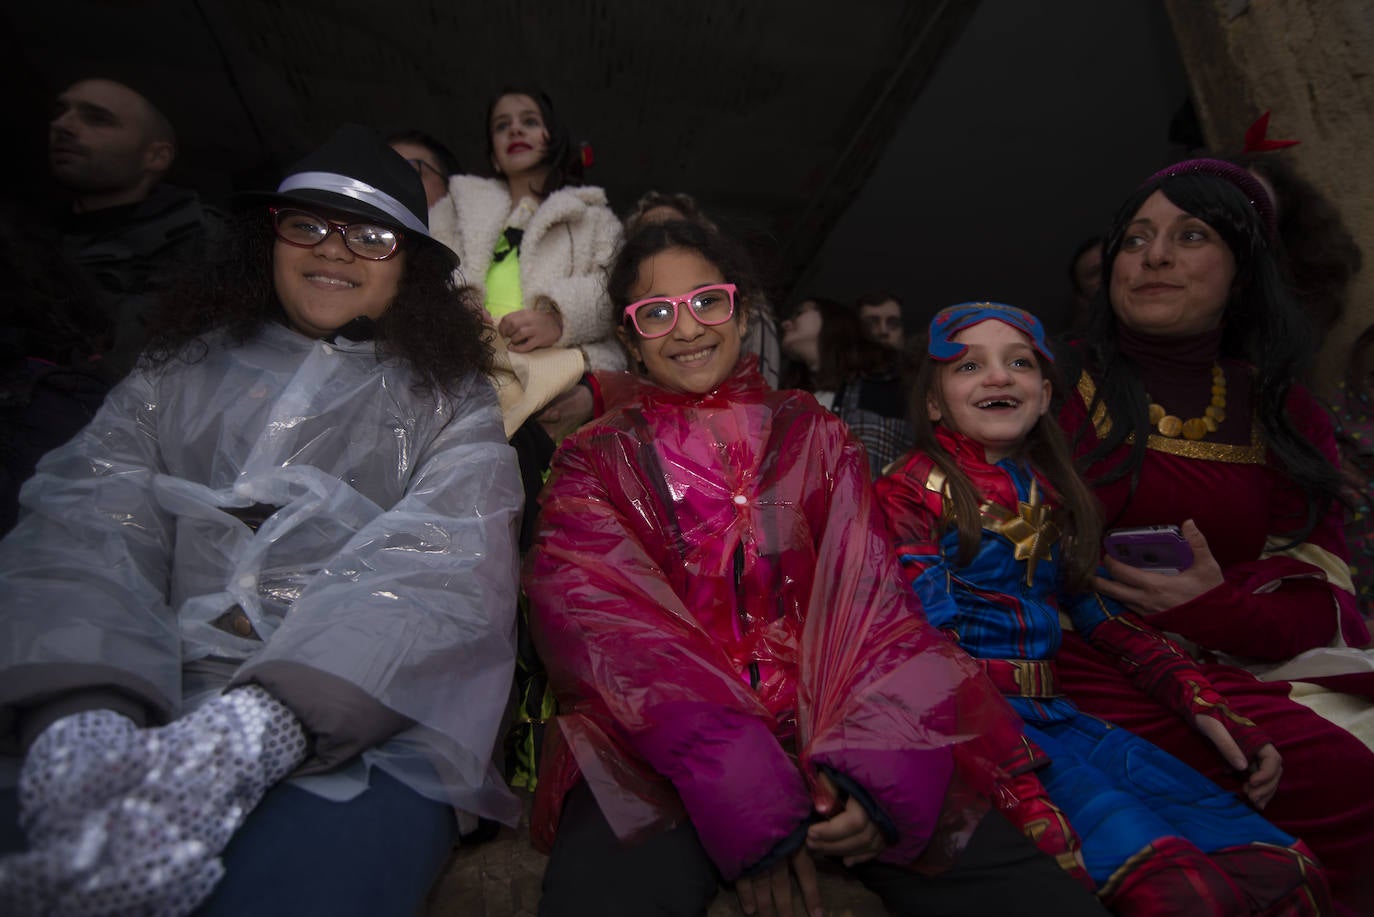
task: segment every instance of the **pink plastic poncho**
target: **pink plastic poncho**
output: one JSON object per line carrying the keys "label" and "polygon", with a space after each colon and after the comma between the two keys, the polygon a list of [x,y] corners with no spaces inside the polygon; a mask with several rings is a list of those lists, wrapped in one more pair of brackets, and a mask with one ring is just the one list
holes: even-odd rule
{"label": "pink plastic poncho", "polygon": [[630,403],[565,440],[544,493],[538,539],[525,571],[533,634],[563,711],[548,733],[532,828],[536,843],[547,850],[555,836],[563,795],[584,778],[616,833],[625,840],[689,819],[721,872],[729,880],[763,859],[812,814],[817,766],[826,766],[861,787],[891,831],[883,860],[897,862],[937,869],[951,859],[978,821],[995,768],[1020,731],[1003,701],[970,660],[928,625],[903,581],[873,506],[864,451],[809,394],[769,390],[747,357],[725,383],[706,396],[673,394],[646,383]]}

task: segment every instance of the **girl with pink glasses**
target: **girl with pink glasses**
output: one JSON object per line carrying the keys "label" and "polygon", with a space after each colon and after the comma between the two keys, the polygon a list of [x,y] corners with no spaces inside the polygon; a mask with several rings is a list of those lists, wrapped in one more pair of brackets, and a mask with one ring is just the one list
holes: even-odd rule
{"label": "girl with pink glasses", "polygon": [[820,912],[815,859],[832,856],[847,865],[897,913],[1101,913],[1096,901],[987,805],[994,767],[1016,739],[1017,724],[995,690],[970,660],[927,625],[913,596],[904,589],[874,507],[864,449],[807,393],[769,389],[740,344],[756,293],[746,261],[732,244],[706,227],[677,221],[642,227],[629,237],[611,269],[608,288],[620,334],[643,377],[622,405],[567,438],[555,459],[523,582],[531,603],[531,630],[561,705],[546,737],[532,823],[536,844],[550,852],[540,914],[704,914],[722,880],[733,884],[746,913],[791,914],[794,876],[808,913]]}

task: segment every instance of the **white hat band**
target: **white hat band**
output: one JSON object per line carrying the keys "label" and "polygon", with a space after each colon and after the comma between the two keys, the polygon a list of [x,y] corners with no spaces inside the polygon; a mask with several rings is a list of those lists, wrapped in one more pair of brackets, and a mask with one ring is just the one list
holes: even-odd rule
{"label": "white hat band", "polygon": [[305,189],[333,192],[368,204],[382,211],[407,228],[429,237],[427,227],[401,202],[375,187],[345,175],[325,172],[303,172],[287,176],[279,186],[276,192],[281,193]]}

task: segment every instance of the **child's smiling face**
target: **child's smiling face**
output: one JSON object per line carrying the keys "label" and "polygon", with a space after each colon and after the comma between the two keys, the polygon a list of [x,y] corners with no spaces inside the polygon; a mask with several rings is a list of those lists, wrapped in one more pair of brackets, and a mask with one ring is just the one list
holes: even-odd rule
{"label": "child's smiling face", "polygon": [[938,390],[927,393],[928,414],[932,423],[941,423],[983,445],[987,460],[994,463],[1017,452],[1034,426],[1050,407],[1051,384],[1040,369],[1040,357],[1027,335],[1008,324],[990,318],[956,333],[951,340],[968,346],[964,356],[941,365],[936,374]]}
{"label": "child's smiling face", "polygon": [[[677,322],[670,332],[660,337],[644,339],[630,325],[621,330],[633,355],[643,363],[649,377],[664,388],[681,393],[706,394],[721,384],[733,371],[741,352],[741,308],[735,309],[733,318],[721,324],[707,325],[696,321],[692,309],[684,305],[677,308]],[[637,282],[630,292],[635,300],[657,296],[678,297],[704,286],[727,281],[718,268],[696,251],[673,247],[645,259],[639,268]]]}

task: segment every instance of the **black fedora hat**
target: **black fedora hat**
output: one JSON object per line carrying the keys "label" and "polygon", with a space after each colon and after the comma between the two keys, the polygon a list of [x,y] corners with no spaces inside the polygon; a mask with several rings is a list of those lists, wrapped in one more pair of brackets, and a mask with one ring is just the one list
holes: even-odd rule
{"label": "black fedora hat", "polygon": [[311,205],[393,226],[432,241],[428,229],[426,197],[419,175],[406,160],[384,143],[376,132],[359,124],[346,124],[338,129],[325,143],[293,165],[275,192],[249,192],[236,197],[240,204],[285,204]]}

